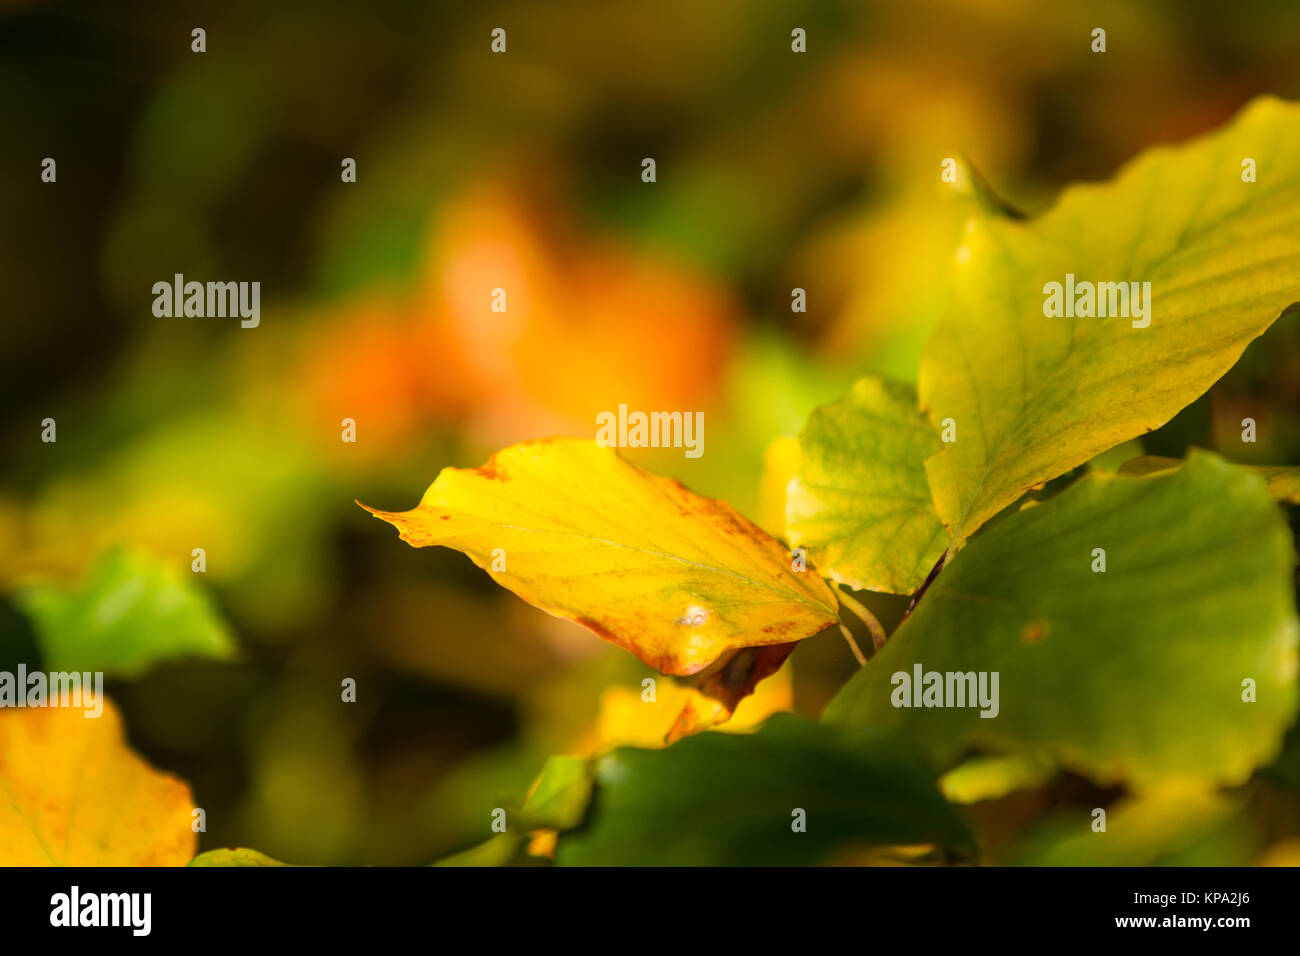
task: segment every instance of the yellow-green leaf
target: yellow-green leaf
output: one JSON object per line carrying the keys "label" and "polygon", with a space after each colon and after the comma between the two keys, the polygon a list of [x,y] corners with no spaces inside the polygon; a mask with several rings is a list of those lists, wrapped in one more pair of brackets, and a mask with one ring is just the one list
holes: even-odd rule
{"label": "yellow-green leaf", "polygon": [[1050,763],[1033,760],[1022,755],[994,756],[976,754],[945,774],[939,780],[940,790],[951,803],[962,805],[1000,798],[1018,790],[1039,786],[1050,779],[1055,769]]}
{"label": "yellow-green leaf", "polygon": [[[956,549],[983,523],[1025,493],[1112,446],[1160,426],[1211,386],[1282,312],[1300,300],[1300,106],[1265,97],[1253,103],[1223,130],[1181,147],[1154,149],[1142,155],[1108,184],[1075,186],[1065,191],[1053,209],[1025,223],[983,214],[973,219],[954,266],[953,302],[926,347],[920,375],[921,402],[937,426],[951,419],[956,438],[926,462],[935,504]],[[1068,274],[1080,282],[1150,282],[1149,325],[1134,317],[1046,317],[1046,283],[1065,283]],[[1242,160],[1256,160],[1258,182],[1242,182]]]}
{"label": "yellow-green leaf", "polygon": [[791,556],[779,542],[726,504],[696,495],[675,481],[653,475],[590,440],[555,438],[522,443],[500,451],[479,469],[444,469],[413,511],[398,513],[368,510],[397,527],[403,540],[416,547],[442,545],[462,551],[499,583],[548,613],[575,621],[668,675],[704,675],[707,687],[730,707],[788,655],[791,644],[838,623],[838,604],[828,585],[814,571],[793,571]]}
{"label": "yellow-green leaf", "polygon": [[573,828],[580,823],[589,801],[592,788],[589,759],[579,757],[556,755],[548,759],[537,782],[521,812],[531,825],[565,829]]}
{"label": "yellow-green leaf", "polygon": [[792,546],[805,547],[820,572],[853,588],[904,594],[916,590],[947,548],[948,537],[934,507],[926,477],[924,460],[939,450],[938,436],[918,407],[913,387],[872,376],[859,380],[845,399],[818,408],[811,414],[800,437],[801,465],[787,492],[787,534]]}
{"label": "yellow-green leaf", "polygon": [[[0,709],[0,866],[183,866],[194,856],[197,838],[191,827],[193,802],[188,786],[177,778],[153,769],[130,750],[124,738],[121,719],[110,701],[100,696],[93,707],[57,706]],[[103,704],[101,716],[86,717]]]}

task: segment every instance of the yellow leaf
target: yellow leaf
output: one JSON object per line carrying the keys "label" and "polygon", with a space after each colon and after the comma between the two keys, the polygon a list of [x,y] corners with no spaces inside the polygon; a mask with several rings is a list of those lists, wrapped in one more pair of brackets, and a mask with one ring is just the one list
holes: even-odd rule
{"label": "yellow leaf", "polygon": [[700,689],[723,704],[727,714],[755,683],[778,668],[795,643],[839,622],[836,597],[815,571],[794,572],[790,555],[779,542],[724,503],[696,495],[673,480],[654,476],[593,441],[556,437],[508,447],[477,469],[444,469],[415,509],[400,514],[366,509],[397,527],[403,540],[417,547],[440,545],[461,550],[502,585],[548,613],[577,622],[667,675],[698,675]]}
{"label": "yellow leaf", "polygon": [[785,644],[743,648],[728,655],[701,678],[696,680],[689,696],[665,738],[665,743],[670,744],[684,737],[709,729],[730,719],[742,700],[752,693],[759,682],[778,671],[795,646],[792,642]]}
{"label": "yellow leaf", "polygon": [[184,866],[194,857],[197,838],[191,827],[193,800],[188,786],[180,779],[154,770],[129,749],[123,737],[121,719],[111,702],[104,698],[102,716],[87,718],[88,709],[72,706],[0,709],[0,866]]}
{"label": "yellow leaf", "polygon": [[[935,503],[956,550],[981,525],[1032,488],[1066,472],[1110,447],[1159,427],[1210,387],[1238,358],[1246,346],[1300,298],[1300,106],[1266,98],[1249,105],[1227,128],[1187,145],[1148,151],[1108,184],[1072,187],[1044,216],[1026,223],[984,214],[973,218],[956,260],[951,305],[926,347],[920,375],[920,400],[948,444],[925,463]],[[1244,157],[1257,163],[1258,181],[1243,181]],[[1120,287],[1130,294],[1135,282],[1144,307],[1120,298]],[[1052,295],[1079,305],[1058,314]],[[1063,292],[1080,282],[1075,297]],[[1108,317],[1099,316],[1105,298]]]}
{"label": "yellow leaf", "polygon": [[[602,693],[594,741],[587,751],[599,755],[617,747],[629,746],[655,750],[663,746],[680,713],[698,693],[695,689],[674,682],[659,681],[654,701],[646,701],[642,688],[611,686]],[[793,684],[787,667],[775,675],[739,705],[732,719],[721,730],[734,733],[751,731],[773,714],[793,710]]]}
{"label": "yellow leaf", "polygon": [[1259,466],[1255,469],[1262,474],[1268,483],[1269,493],[1278,501],[1295,505],[1300,503],[1300,467],[1290,466]]}

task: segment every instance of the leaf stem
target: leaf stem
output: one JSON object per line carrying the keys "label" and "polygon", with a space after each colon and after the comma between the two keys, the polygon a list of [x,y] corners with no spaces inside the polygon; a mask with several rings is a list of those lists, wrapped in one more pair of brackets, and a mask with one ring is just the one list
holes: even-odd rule
{"label": "leaf stem", "polygon": [[912,598],[902,617],[902,621],[906,621],[930,586],[943,568],[948,557],[946,552],[938,561],[929,573],[923,584]]}
{"label": "leaf stem", "polygon": [[[884,629],[874,615],[863,605],[845,591],[842,585],[838,592],[839,601],[847,608],[866,626],[872,637],[874,651],[879,651],[884,645],[887,639]],[[860,664],[865,665],[866,661],[848,633],[846,628],[842,627],[855,652]]]}
{"label": "leaf stem", "polygon": [[851,651],[858,662],[860,667],[864,667],[867,663],[867,659],[849,630],[842,622],[839,627],[841,633],[845,639]]}

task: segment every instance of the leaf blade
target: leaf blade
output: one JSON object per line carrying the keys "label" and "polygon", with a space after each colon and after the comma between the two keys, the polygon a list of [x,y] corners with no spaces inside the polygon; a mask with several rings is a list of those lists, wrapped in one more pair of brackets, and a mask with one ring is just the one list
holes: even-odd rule
{"label": "leaf blade", "polygon": [[787,534],[793,547],[804,546],[820,572],[853,588],[907,595],[919,587],[946,549],[949,538],[934,508],[926,476],[924,460],[941,448],[938,438],[917,405],[916,392],[909,386],[872,376],[858,380],[847,397],[814,410],[800,436],[801,464],[787,494]]}
{"label": "leaf blade", "polygon": [[[1265,97],[1248,106],[1227,128],[1189,144],[1147,151],[1109,183],[1071,187],[1048,213],[1028,223],[989,217],[973,218],[963,256],[954,271],[954,302],[926,347],[920,377],[920,399],[936,424],[951,417],[958,425],[958,438],[925,463],[936,505],[957,550],[982,524],[1029,490],[1115,445],[1159,427],[1208,388],[1234,363],[1247,345],[1300,297],[1300,106]],[[1048,318],[1043,313],[1045,283],[1062,282],[1068,273],[1090,282],[1151,281],[1150,327],[1135,328],[1124,318]],[[1242,183],[1239,174],[1242,156],[1255,157],[1264,173],[1259,183]]]}
{"label": "leaf blade", "polygon": [[[944,569],[914,612],[875,659],[849,682],[827,709],[825,721],[841,726],[898,728],[941,765],[971,746],[1016,753],[1066,766],[1106,784],[1124,779],[1142,787],[1172,776],[1238,784],[1275,753],[1296,711],[1297,625],[1292,579],[1295,558],[1290,532],[1260,477],[1206,453],[1195,453],[1180,469],[1137,478],[1094,472],[1050,500],[1008,516],[976,539]],[[916,666],[942,673],[999,672],[1000,706],[996,718],[984,719],[971,707],[921,708],[894,706],[895,674],[914,675]],[[1107,571],[1093,572],[1094,546],[1106,549]],[[1256,680],[1257,703],[1242,700],[1242,680]],[[1198,522],[1188,515],[1214,515]]]}
{"label": "leaf blade", "polygon": [[[596,791],[590,816],[581,828],[560,836],[555,862],[562,865],[797,865],[823,862],[860,847],[934,842],[964,853],[971,850],[970,834],[959,814],[940,797],[929,771],[892,741],[874,734],[847,734],[791,716],[772,717],[755,735],[701,734],[662,750],[619,749],[596,761]],[[794,810],[804,811],[806,829],[794,830]]]}
{"label": "leaf blade", "polygon": [[100,717],[88,718],[82,708],[68,706],[5,708],[0,712],[0,811],[0,866],[184,866],[194,855],[198,836],[190,829],[193,800],[187,783],[154,769],[128,748],[118,711],[107,698],[100,698],[104,708]]}
{"label": "leaf blade", "polygon": [[57,671],[100,671],[112,676],[136,678],[164,660],[190,656],[229,660],[234,654],[236,645],[230,630],[205,592],[163,563],[144,553],[119,548],[106,553],[78,585],[70,587],[49,583],[35,584],[17,593],[16,602],[31,618],[46,666]]}
{"label": "leaf blade", "polygon": [[679,676],[699,675],[703,686],[719,697],[743,696],[787,655],[792,644],[838,623],[838,604],[828,585],[814,573],[793,571],[785,547],[725,503],[697,496],[675,481],[655,476],[626,461],[612,449],[579,439],[558,438],[527,442],[500,451],[478,469],[444,469],[413,511],[398,513],[366,509],[399,529],[402,539],[416,547],[442,545],[462,551],[503,586],[552,615],[574,621],[664,673]]}

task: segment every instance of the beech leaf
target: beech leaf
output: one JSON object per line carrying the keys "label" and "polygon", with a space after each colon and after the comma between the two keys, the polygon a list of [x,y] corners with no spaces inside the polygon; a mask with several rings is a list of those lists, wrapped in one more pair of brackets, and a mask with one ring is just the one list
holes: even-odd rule
{"label": "beech leaf", "polygon": [[[1105,784],[1124,782],[1147,789],[1172,778],[1238,785],[1278,753],[1297,709],[1297,623],[1293,576],[1295,557],[1291,532],[1260,476],[1208,453],[1195,452],[1180,468],[1138,478],[1094,470],[1052,499],[1006,516],[976,538],[942,570],[909,617],[877,655],[847,683],[827,709],[825,720],[838,726],[896,729],[944,769],[971,747],[1061,765]],[[965,689],[973,678],[993,689],[992,706],[973,702]]]}
{"label": "beech leaf", "polygon": [[700,734],[661,750],[618,749],[594,761],[595,796],[583,826],[560,835],[555,861],[562,865],[806,865],[826,862],[864,847],[932,843],[967,856],[973,851],[971,835],[959,813],[942,798],[927,767],[896,741],[870,731],[847,733],[789,715],[778,715],[753,734]]}
{"label": "beech leaf", "polygon": [[102,715],[87,718],[88,709],[71,705],[0,709],[0,866],[184,866],[195,854],[197,836],[191,828],[193,801],[188,785],[176,777],[155,770],[127,747],[119,714],[109,699],[101,697]]}
{"label": "beech leaf", "polygon": [[[1113,446],[1159,427],[1208,389],[1279,316],[1300,300],[1300,106],[1264,97],[1251,104],[1227,127],[1187,145],[1148,150],[1108,183],[1071,186],[1044,216],[1023,222],[984,213],[975,215],[955,261],[951,305],[926,346],[919,378],[920,401],[937,427],[950,424],[951,437],[926,466],[938,513],[951,534],[954,552],[982,524],[1033,488],[1066,472]],[[1142,318],[1130,298],[1125,316],[1119,287],[1094,294],[1091,318],[1072,309],[1088,297],[1083,284],[1150,285]],[[1050,316],[1050,282],[1059,284],[1072,311]],[[1243,156],[1257,161],[1258,182],[1242,181]],[[1080,283],[1074,297],[1063,292],[1076,281]],[[1109,317],[1097,317],[1103,297]]]}
{"label": "beech leaf", "polygon": [[[1258,473],[1267,481],[1269,492],[1275,500],[1289,504],[1300,504],[1300,467],[1292,466],[1242,466]],[[1151,474],[1178,467],[1181,463],[1180,459],[1158,456],[1140,456],[1124,463],[1119,469],[1120,474],[1139,475]]]}
{"label": "beech leaf", "polygon": [[415,547],[438,545],[461,550],[502,585],[553,616],[575,621],[663,673],[678,676],[698,675],[702,689],[721,702],[724,713],[683,718],[704,726],[727,715],[758,680],[776,670],[796,642],[839,623],[837,598],[814,570],[794,571],[792,558],[783,545],[725,503],[694,494],[676,481],[651,474],[589,439],[553,438],[526,442],[497,452],[482,468],[443,470],[415,509],[405,512],[369,511],[398,528],[402,539]]}
{"label": "beech leaf", "polygon": [[947,548],[948,536],[934,508],[926,476],[925,460],[940,449],[939,440],[927,418],[918,411],[916,391],[910,386],[875,377],[860,379],[846,398],[816,409],[810,416],[800,437],[801,463],[787,490],[787,534],[792,546],[804,546],[821,573],[854,588],[905,594],[918,588]]}

